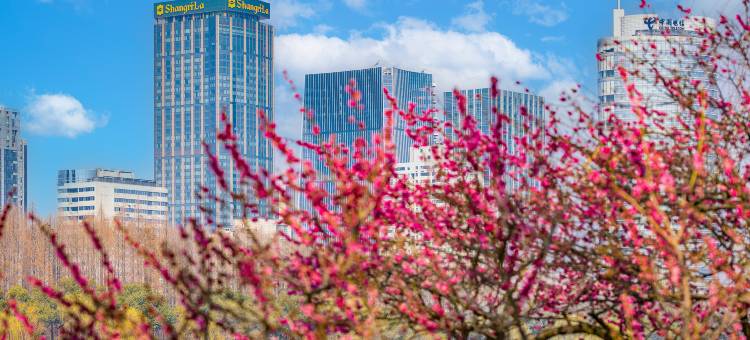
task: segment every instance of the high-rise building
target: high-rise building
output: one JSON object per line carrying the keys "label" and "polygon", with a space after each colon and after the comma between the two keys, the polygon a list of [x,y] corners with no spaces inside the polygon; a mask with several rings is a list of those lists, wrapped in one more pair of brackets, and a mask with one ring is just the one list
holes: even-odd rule
{"label": "high-rise building", "polygon": [[[523,106],[526,110],[528,115],[527,120],[530,128],[538,128],[540,122],[544,122],[546,118],[544,98],[530,93],[499,90],[496,98],[492,99],[489,87],[458,91],[466,98],[467,114],[471,115],[476,121],[480,131],[485,134],[490,134],[492,128],[497,122],[497,115],[491,111],[493,107],[497,107],[500,112],[508,116],[511,122],[503,132],[505,141],[510,142],[514,136],[520,136],[527,132],[523,130],[524,118],[521,111]],[[459,111],[458,104],[453,92],[444,92],[444,104],[445,120],[451,122],[453,128],[447,132],[452,138],[453,130],[459,128],[463,120]]]}
{"label": "high-rise building", "polygon": [[20,116],[18,111],[0,106],[0,202],[4,206],[8,201],[25,211],[27,207],[27,146],[26,141],[21,138]]}
{"label": "high-rise building", "polygon": [[[503,141],[511,154],[516,152],[516,138],[521,137],[535,129],[543,128],[547,118],[544,97],[529,93],[504,90],[499,90],[497,97],[493,99],[489,88],[478,88],[459,91],[466,99],[466,114],[471,115],[476,121],[478,129],[484,134],[491,135],[493,126],[497,124],[497,115],[491,111],[493,107],[497,107],[499,112],[505,114],[511,122],[503,125],[502,136]],[[445,119],[453,125],[448,129],[447,134],[450,138],[456,138],[455,130],[461,128],[464,118],[460,113],[457,101],[453,92],[444,92],[444,105]],[[518,186],[518,181],[508,181],[508,188],[512,189]],[[484,177],[485,183],[488,183],[489,170],[487,170]],[[525,108],[526,116],[521,113]]]}
{"label": "high-rise building", "polygon": [[[400,108],[406,110],[410,102],[416,104],[415,112],[422,113],[431,108],[433,103],[433,83],[431,73],[409,71],[393,67],[377,67],[372,68],[305,75],[304,107],[312,112],[312,117],[304,117],[303,141],[319,145],[335,135],[336,143],[353,148],[356,138],[361,138],[372,144],[374,134],[383,134],[386,121],[385,111],[390,109],[390,104],[384,93],[384,88],[395,98]],[[406,122],[394,113],[393,140],[396,147],[397,161],[406,162],[409,158],[409,151],[413,143],[406,133]],[[318,174],[322,184],[327,185],[326,177],[329,173],[324,162],[313,151],[305,149],[303,153],[305,159],[311,161]],[[361,95],[358,105],[354,107],[349,104],[350,96],[345,90],[353,82]],[[313,133],[314,126],[320,130],[318,134]]]}
{"label": "high-rise building", "polygon": [[[303,141],[319,144],[335,135],[337,143],[352,147],[356,138],[361,137],[370,143],[374,134],[383,133],[385,126],[385,111],[391,107],[384,93],[384,88],[395,98],[400,108],[406,110],[410,102],[416,104],[415,112],[422,113],[431,108],[433,100],[432,90],[433,86],[431,74],[404,70],[394,67],[372,67],[374,68],[305,75],[305,108],[312,111],[312,117],[306,117],[304,122]],[[406,161],[409,157],[409,150],[413,143],[405,133],[406,125],[404,120],[394,113],[394,128],[393,135],[398,161]],[[349,95],[346,90],[353,80],[361,96],[358,107],[349,106]],[[306,151],[305,158],[312,160],[318,171],[323,170],[323,165],[312,152]],[[319,134],[315,135],[312,130],[315,125],[319,128]]]}
{"label": "high-rise building", "polygon": [[62,218],[76,220],[83,220],[95,217],[106,219],[118,218],[123,221],[129,221],[149,223],[165,223],[167,218],[167,190],[152,180],[137,179],[131,171],[103,169],[93,170],[58,170],[58,213]]}
{"label": "high-rise building", "polygon": [[[234,169],[233,161],[217,140],[217,130],[221,129],[221,114],[226,113],[233,126],[242,154],[253,169],[272,171],[272,147],[260,130],[259,110],[263,111],[267,119],[273,120],[273,28],[266,20],[271,16],[269,3],[253,0],[181,0],[154,4],[155,23],[154,28],[154,124],[155,140],[154,151],[155,181],[169,190],[169,221],[173,224],[183,222],[185,218],[199,216],[199,207],[203,205],[215,212],[219,222],[226,226],[232,225],[232,219],[240,216],[240,208],[237,204],[224,206],[210,200],[200,202],[195,195],[204,185],[212,195],[220,192],[217,179],[208,167],[208,157],[201,144],[205,142],[218,159],[233,190],[240,192],[239,175]],[[266,202],[254,202],[260,204],[259,215],[267,214]]]}
{"label": "high-rise building", "polygon": [[[624,9],[618,8],[613,11],[613,36],[599,39],[598,44],[599,99],[604,119],[611,113],[624,122],[636,121],[636,115],[632,111],[630,102],[626,88],[617,70],[620,65],[629,71],[637,71],[639,76],[632,79],[636,88],[643,96],[643,104],[650,109],[663,112],[668,117],[677,117],[680,111],[679,105],[666,92],[665,87],[659,85],[655,79],[654,66],[667,76],[678,75],[688,82],[698,81],[702,86],[710,86],[705,72],[697,65],[701,57],[698,52],[703,38],[698,33],[707,26],[714,27],[716,22],[711,18],[695,16],[688,19],[683,17],[673,18],[662,17],[656,14],[647,14],[625,15]],[[675,124],[677,120],[669,118],[666,125]],[[717,89],[709,88],[713,96]]]}

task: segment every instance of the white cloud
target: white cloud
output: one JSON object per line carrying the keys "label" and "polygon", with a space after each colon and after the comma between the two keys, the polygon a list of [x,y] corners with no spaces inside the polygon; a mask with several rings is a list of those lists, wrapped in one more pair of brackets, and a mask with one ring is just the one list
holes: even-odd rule
{"label": "white cloud", "polygon": [[451,20],[453,25],[469,32],[484,32],[488,23],[489,23],[492,17],[487,13],[485,12],[483,0],[478,0],[467,5],[464,14]]}
{"label": "white cloud", "polygon": [[544,60],[544,64],[551,76],[546,82],[544,87],[539,91],[539,95],[545,97],[548,103],[554,103],[558,102],[562,93],[572,94],[570,89],[577,89],[578,84],[575,80],[581,72],[578,69],[573,61],[569,59],[559,57],[549,53],[544,56],[539,58]]}
{"label": "white cloud", "polygon": [[558,80],[554,80],[547,84],[544,88],[540,90],[538,94],[544,97],[546,101],[554,103],[559,101],[560,97],[564,94],[571,94],[571,89],[577,89],[578,83],[573,80],[569,78],[565,78]]}
{"label": "white cloud", "polygon": [[298,22],[299,19],[304,19],[309,18],[316,14],[315,7],[310,3],[306,3],[295,0],[277,0],[272,3],[273,9],[273,13],[271,17],[271,21],[274,26],[281,29],[295,26]]}
{"label": "white cloud", "polygon": [[[574,110],[574,106],[579,106],[586,112],[592,113],[595,112],[595,104],[591,99],[596,98],[596,94],[589,93],[588,89],[581,87],[579,82],[576,81],[582,73],[570,59],[562,58],[548,53],[543,57],[545,66],[552,76],[546,81],[544,87],[539,90],[538,94],[545,98],[546,103],[550,105],[557,113],[562,125],[558,126],[559,131],[569,134],[573,133],[572,127],[577,125],[577,117],[561,113]],[[565,102],[560,99],[565,97]]]}
{"label": "white cloud", "polygon": [[741,0],[688,0],[683,2],[685,6],[693,9],[695,15],[717,16],[720,14],[724,14],[730,17],[734,17],[736,13],[744,12],[744,7]]}
{"label": "white cloud", "polygon": [[335,29],[331,26],[324,24],[319,24],[314,27],[313,28],[313,32],[316,34],[321,35],[325,35],[334,30]]}
{"label": "white cloud", "polygon": [[[302,148],[293,141],[301,139],[303,122],[301,114],[299,111],[301,103],[294,98],[294,94],[291,90],[289,84],[285,82],[276,86],[274,94],[276,101],[274,116],[274,121],[277,127],[276,132],[288,142],[288,146],[292,148],[297,156],[301,157],[302,153]],[[280,173],[289,168],[289,164],[287,163],[284,155],[274,148],[274,173]]]}
{"label": "white cloud", "polygon": [[440,87],[449,89],[454,86],[467,87],[487,86],[490,75],[497,75],[506,80],[526,79],[546,79],[550,74],[534,57],[531,51],[520,48],[508,38],[496,32],[468,33],[440,29],[425,21],[411,18],[400,18],[396,23],[379,25],[385,32],[384,36],[378,39],[353,35],[348,38],[331,37],[319,34],[290,34],[278,36],[276,40],[276,64],[278,68],[287,70],[292,78],[301,85],[303,74],[373,66],[377,63],[394,65],[407,69],[430,72]]}
{"label": "white cloud", "polygon": [[80,101],[71,96],[63,94],[47,94],[39,95],[33,94],[25,111],[28,115],[27,129],[31,132],[36,134],[54,136],[62,136],[70,138],[74,138],[80,134],[92,132],[95,128],[106,124],[106,118],[99,117],[89,110],[84,107]]}
{"label": "white cloud", "polygon": [[301,114],[299,111],[301,103],[294,98],[294,94],[291,90],[288,84],[285,81],[284,83],[276,86],[274,94],[276,98],[276,105],[277,109],[274,115],[274,122],[278,125],[276,130],[279,135],[285,138],[294,140],[299,138],[302,132],[302,128],[297,121],[300,120]]}
{"label": "white cloud", "polygon": [[[524,88],[515,85],[514,81],[549,82],[539,93],[551,101],[557,101],[559,92],[574,85],[573,76],[578,74],[572,62],[550,55],[541,55],[520,47],[507,37],[496,32],[461,32],[439,28],[428,22],[411,18],[400,18],[396,23],[377,25],[384,33],[378,38],[366,37],[356,33],[346,38],[334,37],[319,33],[301,34],[284,34],[277,36],[275,47],[276,63],[278,71],[285,70],[301,90],[305,74],[371,67],[377,63],[396,66],[406,69],[431,73],[441,95],[455,87],[464,88],[487,87],[492,74],[501,78],[501,88],[518,90]],[[299,104],[295,102],[285,83],[276,88],[276,105],[275,118],[281,135],[293,141],[301,138],[302,122]],[[284,168],[279,161],[277,166]]]}
{"label": "white cloud", "polygon": [[554,8],[548,5],[543,4],[538,0],[513,0],[513,15],[523,15],[528,17],[529,22],[549,27],[556,25],[567,20],[569,16],[567,12],[567,8],[563,2],[559,8]]}
{"label": "white cloud", "polygon": [[365,8],[367,4],[367,0],[344,0],[344,3],[349,7],[356,10],[361,10]]}

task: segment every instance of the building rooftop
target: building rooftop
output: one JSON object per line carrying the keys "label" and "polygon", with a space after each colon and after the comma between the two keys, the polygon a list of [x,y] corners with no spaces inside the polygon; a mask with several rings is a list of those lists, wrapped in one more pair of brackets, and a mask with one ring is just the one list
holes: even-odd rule
{"label": "building rooftop", "polygon": [[198,2],[191,0],[172,0],[170,1],[159,2],[154,4],[154,14],[156,19],[221,11],[221,12],[228,11],[238,13],[254,15],[260,19],[270,19],[270,3],[258,0],[205,0]]}
{"label": "building rooftop", "polygon": [[641,36],[657,37],[658,36],[668,37],[677,36],[694,36],[706,28],[715,27],[715,20],[709,17],[695,16],[688,17],[682,16],[676,16],[672,17],[659,15],[655,13],[625,14],[624,10],[618,8],[613,11],[613,38],[627,38]]}
{"label": "building rooftop", "polygon": [[148,186],[158,186],[154,180],[136,178],[134,172],[127,170],[108,169],[98,168],[96,169],[77,170],[75,169],[58,171],[58,186],[70,183],[98,182],[115,183]]}

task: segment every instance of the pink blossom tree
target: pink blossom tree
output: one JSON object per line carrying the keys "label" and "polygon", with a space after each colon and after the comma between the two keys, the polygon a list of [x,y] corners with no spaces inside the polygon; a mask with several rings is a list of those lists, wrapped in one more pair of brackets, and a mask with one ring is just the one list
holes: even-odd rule
{"label": "pink blossom tree", "polygon": [[[455,92],[462,121],[459,127],[434,119],[434,112],[415,112],[415,106],[400,107],[391,96],[384,132],[371,140],[358,139],[353,146],[340,145],[334,138],[319,145],[296,142],[325,160],[333,190],[315,185],[319,175],[308,161],[301,160],[269,121],[261,127],[290,167],[279,175],[257,170],[244,160],[228,120],[218,135],[245,188],[231,193],[215,155],[209,162],[227,196],[202,191],[200,197],[246,208],[246,225],[230,233],[213,230],[217,221],[207,209],[204,218],[187,220],[180,228],[181,239],[157,250],[142,246],[121,229],[127,241],[166,282],[183,311],[181,323],[164,327],[165,337],[209,337],[216,333],[237,338],[363,338],[420,336],[442,338],[545,338],[566,334],[588,334],[607,339],[658,337],[693,339],[749,336],[750,234],[746,225],[750,214],[750,164],[750,91],[747,84],[750,61],[748,0],[743,0],[745,12],[698,31],[699,49],[671,48],[667,53],[676,58],[691,58],[708,77],[708,83],[694,83],[660,63],[658,58],[632,58],[635,69],[618,68],[627,92],[634,120],[624,120],[608,108],[590,109],[581,104],[577,87],[562,95],[558,104],[547,107],[548,119],[537,121],[522,108],[518,118],[493,107],[496,118],[490,133],[483,133],[466,108],[466,98]],[[37,221],[83,293],[76,299],[67,298],[48,283],[28,279],[68,311],[62,334],[72,337],[107,338],[125,336],[152,337],[156,334],[144,318],[130,315],[116,299],[122,287],[93,228],[84,226],[110,277],[99,290],[85,277],[55,236],[56,229]],[[405,120],[416,146],[428,147],[435,164],[435,181],[416,183],[396,173],[392,129],[395,117]],[[678,105],[680,114],[673,117],[649,105],[636,83],[651,80]],[[257,200],[266,200],[280,223],[288,227],[267,238],[253,228]],[[641,55],[665,53],[654,44],[635,44]],[[361,106],[355,83],[347,89],[352,107]],[[512,126],[525,133],[507,142],[502,133]],[[496,98],[500,80],[492,78],[489,92]],[[443,145],[429,145],[433,134],[443,135]],[[298,208],[298,197],[309,203],[311,210]],[[301,115],[316,114],[301,107]],[[23,322],[23,314],[10,310]]]}

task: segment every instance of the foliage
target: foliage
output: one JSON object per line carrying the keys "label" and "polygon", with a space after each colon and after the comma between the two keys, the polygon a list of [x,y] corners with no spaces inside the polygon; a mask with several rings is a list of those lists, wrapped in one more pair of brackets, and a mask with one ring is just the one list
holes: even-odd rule
{"label": "foliage", "polygon": [[[170,324],[175,324],[178,318],[178,314],[176,310],[170,306],[164,298],[154,293],[148,286],[132,284],[124,286],[122,293],[117,298],[119,304],[133,308],[141,314],[147,316],[150,326],[156,330],[162,329],[161,321]],[[157,319],[156,315],[160,316]]]}
{"label": "foliage", "polygon": [[[55,288],[32,276],[27,282],[46,295],[46,300],[21,288],[10,288],[4,320],[17,320],[2,329],[35,333],[35,323],[61,322],[61,336],[98,338],[162,336],[172,338],[362,338],[393,337],[523,339],[585,333],[607,339],[682,338],[743,338],[749,336],[750,240],[747,223],[750,213],[750,94],[747,84],[750,61],[748,1],[744,0],[745,12],[698,30],[698,49],[659,49],[656,43],[634,44],[630,70],[620,65],[618,77],[624,82],[633,119],[626,119],[605,107],[595,111],[581,104],[576,88],[560,97],[560,106],[548,106],[548,120],[536,120],[522,107],[518,118],[493,107],[494,120],[487,133],[468,112],[466,97],[454,92],[463,119],[459,127],[438,120],[434,111],[416,112],[413,103],[404,108],[386,91],[391,107],[385,111],[384,133],[346,147],[332,139],[319,144],[297,143],[327,163],[325,175],[297,156],[260,111],[263,132],[291,167],[279,175],[256,169],[245,160],[229,116],[222,114],[223,128],[217,135],[223,147],[217,155],[203,145],[222,192],[201,191],[198,199],[239,207],[245,212],[245,224],[232,232],[223,232],[216,212],[204,207],[202,216],[178,226],[179,236],[157,249],[143,242],[122,224],[115,224],[125,243],[163,280],[180,308],[176,313],[147,286],[124,286],[97,228],[86,222],[82,227],[103,273],[102,287],[95,287],[60,238],[59,229],[30,216],[76,285]],[[415,183],[396,173],[392,130],[403,122],[416,146],[427,147],[435,165],[435,181]],[[676,118],[650,105],[637,84],[653,82],[681,109]],[[693,60],[698,70],[708,75],[707,83],[688,81],[681,72],[660,63],[659,54]],[[267,201],[281,228],[268,237],[258,229],[258,202]],[[346,88],[352,108],[361,107],[357,83]],[[235,175],[228,179],[219,159],[231,161]],[[232,193],[227,182],[237,178],[245,189]],[[491,79],[491,100],[499,96],[499,79]],[[510,128],[524,132],[512,140],[504,138]],[[429,144],[436,134],[441,136],[441,146]],[[297,197],[312,209],[298,208]],[[306,119],[316,114],[302,107]]]}

